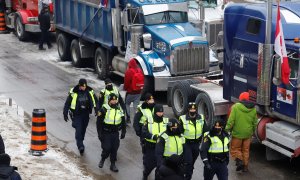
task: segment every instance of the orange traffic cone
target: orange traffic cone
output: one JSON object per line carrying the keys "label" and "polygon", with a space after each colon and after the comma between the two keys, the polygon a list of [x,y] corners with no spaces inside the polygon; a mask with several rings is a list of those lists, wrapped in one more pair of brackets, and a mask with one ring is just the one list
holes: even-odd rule
{"label": "orange traffic cone", "polygon": [[5,16],[4,12],[0,11],[0,33],[6,33],[6,29]]}
{"label": "orange traffic cone", "polygon": [[46,113],[44,109],[34,109],[32,115],[32,130],[31,143],[31,147],[30,151],[32,155],[39,155],[37,156],[43,155],[43,152],[47,151],[47,144],[46,125]]}

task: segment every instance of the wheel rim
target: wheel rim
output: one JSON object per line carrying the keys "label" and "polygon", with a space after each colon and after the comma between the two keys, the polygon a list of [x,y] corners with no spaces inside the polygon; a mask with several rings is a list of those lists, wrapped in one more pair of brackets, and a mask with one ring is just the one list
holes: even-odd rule
{"label": "wheel rim", "polygon": [[101,74],[102,70],[102,62],[101,64],[102,60],[101,56],[98,52],[96,58],[96,67],[99,74]]}
{"label": "wheel rim", "polygon": [[182,92],[178,89],[176,89],[174,93],[174,97],[173,95],[174,101],[174,106],[177,112],[182,112],[183,108],[183,104],[184,100]]}
{"label": "wheel rim", "polygon": [[58,43],[58,51],[60,56],[62,57],[63,53],[63,43],[59,38]]}
{"label": "wheel rim", "polygon": [[22,33],[22,24],[19,18],[17,20],[16,26],[17,24],[16,29],[18,37],[21,37]]}
{"label": "wheel rim", "polygon": [[200,99],[200,103],[198,105],[198,114],[203,114],[205,120],[208,125],[210,125],[211,122],[209,120],[210,117],[209,116],[207,105],[202,101]]}
{"label": "wheel rim", "polygon": [[78,63],[78,59],[74,45],[73,44],[71,51],[72,57],[72,59],[76,65],[77,61]]}

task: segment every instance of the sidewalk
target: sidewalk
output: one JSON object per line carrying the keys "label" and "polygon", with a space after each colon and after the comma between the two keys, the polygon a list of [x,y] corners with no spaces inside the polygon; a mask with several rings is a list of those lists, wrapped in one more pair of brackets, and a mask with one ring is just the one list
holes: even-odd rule
{"label": "sidewalk", "polygon": [[22,108],[17,106],[13,101],[9,107],[9,99],[2,96],[0,96],[0,133],[2,136],[4,141],[6,153],[11,156],[11,165],[18,167],[18,171],[24,180],[47,179],[86,179],[88,180],[93,179],[84,169],[80,168],[80,162],[75,158],[67,154],[60,149],[53,146],[48,142],[48,147],[49,151],[43,156],[33,156],[28,153],[29,148],[30,150],[31,134],[31,130],[26,123],[26,117],[24,120],[24,112]]}

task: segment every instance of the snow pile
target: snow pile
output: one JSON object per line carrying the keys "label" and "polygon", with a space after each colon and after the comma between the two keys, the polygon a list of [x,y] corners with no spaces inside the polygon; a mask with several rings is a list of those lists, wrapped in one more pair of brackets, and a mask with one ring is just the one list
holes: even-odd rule
{"label": "snow pile", "polygon": [[82,171],[77,164],[76,159],[69,156],[63,152],[58,148],[53,147],[48,145],[49,151],[43,156],[33,156],[28,153],[28,151],[30,148],[31,134],[31,130],[25,125],[23,114],[23,110],[15,104],[11,106],[7,105],[9,101],[2,96],[0,96],[0,132],[4,140],[6,153],[11,156],[11,165],[18,167],[22,179],[94,179],[88,175],[84,175]]}

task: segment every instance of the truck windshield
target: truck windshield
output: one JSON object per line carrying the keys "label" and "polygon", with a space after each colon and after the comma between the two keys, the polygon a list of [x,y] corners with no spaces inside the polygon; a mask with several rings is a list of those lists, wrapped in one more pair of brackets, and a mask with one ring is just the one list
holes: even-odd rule
{"label": "truck windshield", "polygon": [[163,12],[147,15],[144,16],[144,20],[146,25],[164,24],[169,23],[183,23],[188,21],[188,17],[186,12],[172,11],[166,11],[164,12]]}

